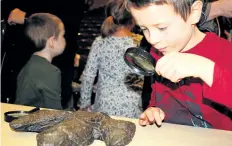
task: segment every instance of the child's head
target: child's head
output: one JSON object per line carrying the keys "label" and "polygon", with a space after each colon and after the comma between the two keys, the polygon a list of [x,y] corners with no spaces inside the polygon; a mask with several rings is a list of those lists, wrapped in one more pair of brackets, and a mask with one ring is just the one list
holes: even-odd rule
{"label": "child's head", "polygon": [[185,51],[192,48],[197,42],[199,37],[199,32],[196,26],[201,16],[202,4],[202,0],[126,0],[126,6],[134,17],[137,24],[140,27],[149,43],[153,46],[159,50],[164,54],[174,51]]}
{"label": "child's head", "polygon": [[37,13],[32,15],[27,19],[26,24],[26,34],[34,43],[36,47],[36,52],[46,50],[46,52],[49,52],[52,56],[56,56],[62,54],[66,45],[66,42],[64,37],[65,29],[64,31],[64,26],[62,22],[57,16],[47,13]]}
{"label": "child's head", "polygon": [[106,11],[106,17],[107,17],[103,23],[101,29],[102,36],[105,37],[110,36],[116,32],[119,28],[124,27],[129,28],[127,29],[132,29],[134,25],[134,22],[131,15],[126,9],[125,7],[124,0],[109,0],[106,6],[105,13]]}

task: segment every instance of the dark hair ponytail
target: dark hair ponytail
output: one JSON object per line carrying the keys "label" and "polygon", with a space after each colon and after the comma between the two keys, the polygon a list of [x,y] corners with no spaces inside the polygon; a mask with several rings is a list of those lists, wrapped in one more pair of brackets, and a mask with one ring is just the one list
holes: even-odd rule
{"label": "dark hair ponytail", "polygon": [[104,37],[110,36],[117,31],[117,29],[121,26],[127,26],[132,24],[133,23],[131,14],[129,13],[125,7],[124,0],[109,0],[106,6],[105,12],[107,17],[103,23],[101,29],[101,33],[103,38]]}
{"label": "dark hair ponytail", "polygon": [[106,37],[116,32],[118,26],[115,24],[112,16],[110,16],[106,18],[103,23],[101,27],[101,33],[102,37]]}

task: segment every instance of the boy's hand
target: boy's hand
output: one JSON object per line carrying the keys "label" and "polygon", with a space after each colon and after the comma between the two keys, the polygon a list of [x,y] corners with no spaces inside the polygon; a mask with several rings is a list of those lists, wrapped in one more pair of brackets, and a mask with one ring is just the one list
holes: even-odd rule
{"label": "boy's hand", "polygon": [[207,64],[208,59],[205,58],[194,54],[182,53],[176,52],[172,52],[168,54],[167,54],[157,61],[156,68],[156,72],[160,75],[172,81],[173,82],[177,82],[184,78],[189,77],[201,77],[202,72],[204,72],[204,68]]}
{"label": "boy's hand", "polygon": [[204,82],[210,86],[212,85],[213,81],[214,65],[216,64],[211,60],[206,58],[198,55],[186,53],[172,52],[168,54],[167,54],[157,61],[156,68],[156,72],[160,75],[172,81],[173,82],[177,82],[184,78],[189,77],[197,77],[201,78]]}
{"label": "boy's hand", "polygon": [[141,115],[139,119],[139,123],[141,126],[148,125],[155,123],[159,126],[161,125],[163,120],[164,120],[165,115],[163,111],[159,108],[151,107],[147,109],[141,114]]}

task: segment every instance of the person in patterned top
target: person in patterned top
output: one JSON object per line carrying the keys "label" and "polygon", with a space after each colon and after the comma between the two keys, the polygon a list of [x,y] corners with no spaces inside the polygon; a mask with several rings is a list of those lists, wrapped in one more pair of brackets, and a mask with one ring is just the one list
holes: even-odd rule
{"label": "person in patterned top", "polygon": [[[134,22],[131,15],[125,8],[125,6],[122,0],[114,1],[116,0],[111,0],[107,3],[106,10],[106,15],[108,16],[103,23],[101,29],[101,36],[96,38],[92,45],[91,50],[88,57],[87,63],[82,75],[81,82],[81,95],[78,106],[82,109],[87,109],[91,111],[99,112],[103,112],[109,115],[126,117],[133,118],[138,118],[142,111],[141,98],[141,94],[130,89],[125,83],[125,78],[133,72],[126,64],[124,61],[123,56],[128,47],[134,47],[138,46],[140,41],[143,38],[139,35],[133,34],[131,31],[134,26]],[[98,71],[98,80],[96,86],[96,92],[95,101],[93,105],[91,105],[91,97],[94,81]]]}

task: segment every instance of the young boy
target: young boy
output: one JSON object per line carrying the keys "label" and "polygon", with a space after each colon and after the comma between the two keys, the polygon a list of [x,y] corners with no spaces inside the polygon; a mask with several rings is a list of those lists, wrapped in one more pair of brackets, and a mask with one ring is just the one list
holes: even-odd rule
{"label": "young boy", "polygon": [[17,86],[16,99],[15,104],[19,104],[38,107],[57,109],[62,109],[61,102],[61,74],[59,69],[51,64],[52,59],[57,56],[61,54],[64,50],[66,43],[64,36],[65,31],[64,26],[61,20],[57,16],[47,13],[37,13],[32,15],[27,19],[26,24],[26,33],[29,38],[33,41],[37,49],[30,59],[20,72],[17,79]]}
{"label": "young boy", "polygon": [[229,115],[218,111],[211,106],[216,104],[223,106],[229,113],[232,106],[232,92],[231,88],[232,78],[232,44],[226,40],[219,37],[212,33],[201,33],[196,26],[201,16],[202,4],[202,0],[127,0],[126,4],[135,19],[138,26],[140,27],[149,43],[153,46],[150,53],[157,61],[156,68],[157,75],[160,75],[152,85],[152,93],[149,108],[144,111],[139,120],[140,125],[148,125],[154,122],[160,126],[163,120],[167,122],[194,126],[198,127],[213,128],[228,130],[232,130],[232,122]]}

